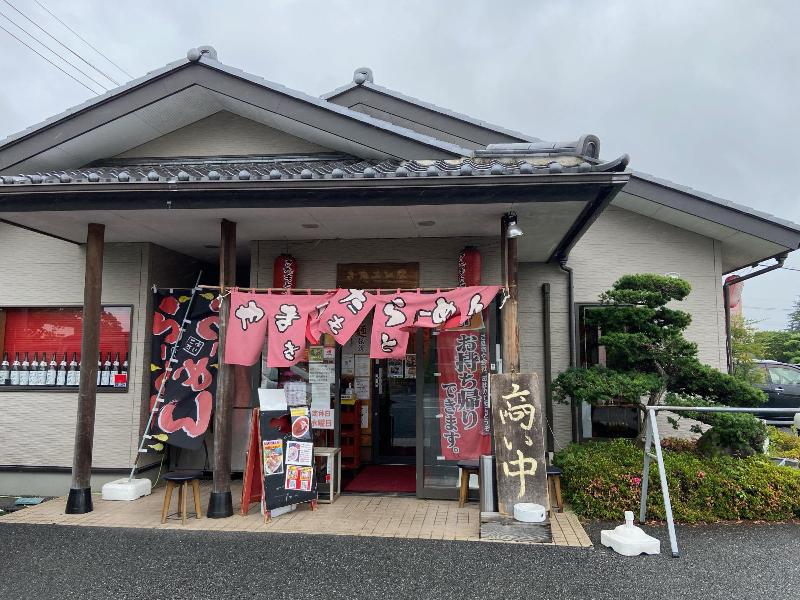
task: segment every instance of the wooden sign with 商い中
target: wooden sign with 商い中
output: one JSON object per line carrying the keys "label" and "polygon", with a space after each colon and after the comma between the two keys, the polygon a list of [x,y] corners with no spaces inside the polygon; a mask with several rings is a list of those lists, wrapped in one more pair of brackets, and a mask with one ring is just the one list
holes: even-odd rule
{"label": "wooden sign with \u5546\u3044\u4e2d", "polygon": [[498,494],[498,509],[501,515],[513,515],[515,503],[535,503],[547,507],[547,489],[543,415],[538,380],[535,374],[499,374],[490,376],[491,405],[496,463]]}

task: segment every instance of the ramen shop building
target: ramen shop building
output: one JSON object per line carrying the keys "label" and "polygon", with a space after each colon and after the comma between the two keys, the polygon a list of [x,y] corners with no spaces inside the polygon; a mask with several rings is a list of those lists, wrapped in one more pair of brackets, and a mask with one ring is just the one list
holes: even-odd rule
{"label": "ramen shop building", "polygon": [[[471,330],[480,335],[480,360],[487,372],[515,369],[537,374],[543,392],[549,449],[580,439],[611,435],[636,427],[626,412],[575,410],[549,401],[549,381],[565,368],[597,361],[595,334],[583,325],[583,313],[620,275],[639,272],[678,274],[693,285],[685,307],[693,316],[688,336],[698,344],[701,359],[716,368],[726,369],[726,327],[722,283],[724,274],[795,250],[800,242],[798,225],[629,169],[629,157],[603,157],[598,137],[565,131],[569,142],[549,142],[442,108],[379,85],[368,68],[357,69],[349,84],[317,98],[221,63],[214,48],[201,46],[175,62],[0,141],[0,351],[9,358],[9,372],[19,354],[18,374],[0,381],[0,493],[61,494],[99,487],[129,470],[137,456],[153,392],[154,336],[164,335],[163,298],[190,295],[199,273],[201,285],[264,289],[291,285],[298,291],[342,288],[446,290],[470,281],[507,288],[511,297],[501,311],[502,292]],[[305,359],[329,362],[335,375],[327,392],[332,419],[325,443],[341,448],[350,481],[372,467],[372,486],[401,481],[401,490],[425,498],[457,498],[459,469],[447,449],[439,389],[448,374],[439,359],[443,343],[431,329],[412,333],[403,359],[369,359],[369,324],[342,346],[325,339]],[[288,387],[304,378],[296,369],[272,369],[262,361],[251,367],[218,366],[213,420],[198,449],[169,452],[173,465],[203,468],[214,480],[214,494],[230,495],[230,475],[242,470],[250,410],[258,404],[258,388]],[[150,451],[137,461],[139,476],[155,475],[162,456]],[[100,316],[95,340],[85,340],[85,314]],[[220,291],[203,288],[213,304]],[[19,373],[27,353],[26,379]]]}

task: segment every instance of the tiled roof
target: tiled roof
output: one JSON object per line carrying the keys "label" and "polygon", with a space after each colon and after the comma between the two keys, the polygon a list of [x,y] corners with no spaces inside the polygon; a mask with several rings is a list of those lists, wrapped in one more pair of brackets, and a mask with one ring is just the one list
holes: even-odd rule
{"label": "tiled roof", "polygon": [[48,126],[136,89],[170,73],[195,63],[250,82],[289,97],[386,131],[457,155],[468,156],[471,151],[449,142],[432,137],[333,103],[288,87],[218,61],[216,51],[210,47],[203,47],[199,49],[193,48],[188,51],[187,58],[177,60],[86,101],[25,129],[0,140],[0,149],[16,141],[41,130]]}
{"label": "tiled roof", "polygon": [[61,183],[132,183],[206,181],[212,183],[220,181],[401,178],[447,176],[493,176],[604,172],[624,171],[628,161],[627,155],[609,163],[587,162],[583,157],[573,156],[543,157],[538,155],[524,158],[467,158],[447,160],[367,160],[345,156],[317,158],[310,156],[232,158],[162,159],[112,162],[72,170],[0,176],[2,186],[16,186]]}
{"label": "tiled roof", "polygon": [[329,100],[355,88],[362,87],[432,111],[479,127],[517,138],[521,141],[534,142],[543,141],[536,137],[493,124],[486,121],[433,104],[374,83],[371,69],[361,68],[355,71],[353,81],[321,96],[325,100]]}

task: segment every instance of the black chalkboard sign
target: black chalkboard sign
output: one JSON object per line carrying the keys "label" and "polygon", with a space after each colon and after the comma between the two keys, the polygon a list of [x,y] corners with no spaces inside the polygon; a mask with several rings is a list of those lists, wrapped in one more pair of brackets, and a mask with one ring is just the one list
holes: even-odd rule
{"label": "black chalkboard sign", "polygon": [[289,505],[315,501],[317,497],[317,485],[313,455],[312,433],[308,407],[293,407],[286,410],[260,412],[260,430],[262,463],[261,467],[264,473],[264,500],[266,510],[272,510]]}

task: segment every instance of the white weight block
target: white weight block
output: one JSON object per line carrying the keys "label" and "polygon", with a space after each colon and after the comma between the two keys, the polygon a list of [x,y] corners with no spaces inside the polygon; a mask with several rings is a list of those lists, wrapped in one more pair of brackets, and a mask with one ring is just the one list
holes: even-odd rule
{"label": "white weight block", "polygon": [[152,487],[152,483],[149,479],[143,478],[133,479],[123,478],[107,483],[102,486],[102,499],[116,501],[131,501],[150,494]]}

